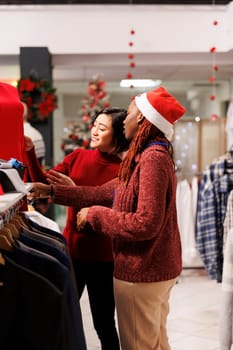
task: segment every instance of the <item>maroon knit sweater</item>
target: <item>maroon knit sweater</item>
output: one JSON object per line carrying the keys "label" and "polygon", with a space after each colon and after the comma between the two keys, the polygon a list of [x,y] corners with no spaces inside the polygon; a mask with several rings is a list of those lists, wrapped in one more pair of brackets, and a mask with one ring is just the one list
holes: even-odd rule
{"label": "maroon knit sweater", "polygon": [[[115,155],[109,155],[98,150],[93,150],[77,149],[64,158],[62,162],[56,165],[53,169],[69,176],[76,184],[81,186],[85,185],[92,186],[100,185],[116,177],[118,173],[121,161],[120,158]],[[69,205],[66,223],[63,233],[67,240],[68,247],[72,257],[84,261],[112,261],[113,259],[111,238],[103,235],[99,235],[95,234],[90,226],[85,228],[84,232],[77,231],[76,219],[76,215],[80,207]],[[46,175],[37,164],[37,161],[34,150],[27,152],[28,167],[30,171],[30,175],[33,181],[37,181],[46,182]]]}
{"label": "maroon knit sweater", "polygon": [[[99,187],[78,187],[71,190],[66,186],[55,186],[55,203],[74,205],[86,207],[96,203],[89,209],[87,217],[88,221],[96,231],[112,237],[114,250],[115,266],[114,276],[119,279],[132,282],[152,282],[168,280],[177,277],[182,270],[180,236],[177,222],[176,201],[176,179],[173,162],[166,149],[158,144],[146,149],[137,159],[137,165],[126,188],[124,184],[116,185],[116,180]],[[113,209],[108,208],[99,205],[110,205],[114,196]]]}

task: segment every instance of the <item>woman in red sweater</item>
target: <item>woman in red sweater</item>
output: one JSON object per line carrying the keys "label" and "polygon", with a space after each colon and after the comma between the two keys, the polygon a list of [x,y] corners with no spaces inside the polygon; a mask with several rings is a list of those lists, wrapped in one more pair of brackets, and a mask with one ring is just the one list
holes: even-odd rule
{"label": "woman in red sweater", "polygon": [[72,191],[66,186],[46,186],[39,184],[33,186],[37,196],[52,194],[56,203],[83,206],[95,205],[88,208],[83,208],[77,215],[77,224],[80,229],[88,223],[95,231],[112,238],[114,254],[114,290],[121,344],[121,350],[170,350],[166,329],[166,323],[169,310],[169,298],[171,290],[182,270],[181,255],[181,245],[177,219],[176,204],[176,178],[175,169],[172,157],[173,153],[172,145],[169,140],[173,129],[173,124],[185,113],[185,109],[163,86],[138,96],[130,103],[124,125],[126,138],[131,140],[129,150],[121,165],[118,179],[98,187],[76,187]]}
{"label": "woman in red sweater", "polygon": [[[79,296],[81,298],[83,291],[86,285],[95,329],[101,342],[102,350],[119,350],[119,342],[115,324],[114,313],[115,307],[113,291],[113,258],[111,237],[95,234],[90,225],[81,230],[77,230],[76,219],[76,214],[82,207],[75,206],[68,208],[68,215],[64,232],[73,262]],[[65,157],[63,161],[47,173],[42,172],[36,160],[33,144],[26,137],[27,163],[32,181],[39,181],[52,184],[66,184],[71,186],[80,185],[93,186],[100,185],[116,177],[117,177],[121,160],[120,156],[128,147],[128,143],[124,137],[123,128],[123,122],[126,116],[126,110],[117,108],[107,108],[100,112],[94,122],[91,132],[91,144],[92,150],[78,149]]]}

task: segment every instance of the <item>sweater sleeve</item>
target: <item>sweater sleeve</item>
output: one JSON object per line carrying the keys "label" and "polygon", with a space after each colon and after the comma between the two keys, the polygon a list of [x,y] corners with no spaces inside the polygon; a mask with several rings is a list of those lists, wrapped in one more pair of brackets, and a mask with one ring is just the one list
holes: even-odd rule
{"label": "sweater sleeve", "polygon": [[[147,153],[141,160],[139,178],[139,189],[137,207],[135,212],[118,211],[113,209],[105,208],[101,206],[94,206],[89,209],[87,219],[95,231],[104,233],[115,238],[119,238],[127,240],[142,241],[151,239],[162,230],[165,224],[167,216],[171,211],[174,201],[170,196],[174,196],[174,190],[171,185],[172,180],[170,180],[172,168],[171,160],[154,151]],[[123,207],[122,203],[119,203],[119,207]]]}
{"label": "sweater sleeve", "polygon": [[38,182],[47,183],[46,178],[46,173],[44,172],[43,171],[40,164],[35,152],[35,148],[34,146],[31,150],[26,152],[26,165],[27,165],[30,176],[33,182]]}
{"label": "sweater sleeve", "polygon": [[95,204],[99,205],[100,204],[107,207],[111,207],[113,203],[114,195],[115,188],[117,184],[117,179],[114,179],[100,186],[68,186],[58,185],[54,186],[54,195],[53,199],[56,204],[78,207],[87,207]]}

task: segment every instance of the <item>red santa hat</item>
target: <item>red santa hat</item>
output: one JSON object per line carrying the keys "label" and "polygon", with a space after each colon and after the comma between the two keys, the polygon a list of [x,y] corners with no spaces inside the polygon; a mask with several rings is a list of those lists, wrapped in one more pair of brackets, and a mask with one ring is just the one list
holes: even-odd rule
{"label": "red santa hat", "polygon": [[135,97],[135,102],[138,108],[145,118],[149,121],[164,133],[166,137],[170,139],[173,133],[173,125],[178,119],[182,117],[186,110],[164,87],[159,87],[154,90],[144,93]]}

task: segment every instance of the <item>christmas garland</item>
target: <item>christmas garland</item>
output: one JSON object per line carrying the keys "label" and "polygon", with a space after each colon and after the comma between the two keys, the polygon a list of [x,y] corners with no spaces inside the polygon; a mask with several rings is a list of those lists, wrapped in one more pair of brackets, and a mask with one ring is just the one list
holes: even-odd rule
{"label": "christmas garland", "polygon": [[35,77],[27,77],[19,80],[17,86],[19,94],[21,101],[25,102],[28,108],[28,115],[27,119],[31,122],[41,122],[46,120],[50,115],[57,107],[58,99],[56,95],[56,89],[52,87],[51,83],[48,80],[42,79],[41,80]]}

